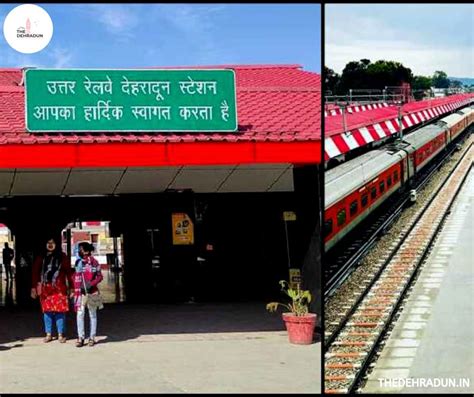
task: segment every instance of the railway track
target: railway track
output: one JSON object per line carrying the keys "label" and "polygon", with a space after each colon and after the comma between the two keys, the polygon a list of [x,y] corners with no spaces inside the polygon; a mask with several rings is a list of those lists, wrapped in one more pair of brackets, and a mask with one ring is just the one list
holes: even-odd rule
{"label": "railway track", "polygon": [[329,394],[342,393],[353,393],[364,376],[380,342],[386,333],[419,268],[424,261],[449,211],[471,168],[474,155],[473,140],[455,167],[418,214],[415,221],[406,233],[404,233],[387,259],[351,310],[342,315],[343,319],[338,325],[338,330],[332,334],[326,345],[325,362],[325,392]]}
{"label": "railway track", "polygon": [[[356,268],[382,235],[383,236],[393,223],[396,221],[410,201],[409,192],[405,192],[403,195],[391,198],[368,219],[358,226],[357,231],[357,238],[349,236],[344,245],[341,253],[340,243],[337,249],[334,249],[326,255],[325,263],[324,276],[325,283],[324,296],[325,302],[334,294]],[[452,145],[449,150],[443,153],[437,161],[420,175],[415,182],[414,190],[419,191],[429,182],[439,169],[452,155],[456,149],[456,145]],[[470,133],[468,131],[466,135],[468,137]]]}
{"label": "railway track", "polygon": [[[345,318],[353,312],[363,299],[364,295],[364,291],[372,285],[386,264],[390,257],[394,255],[401,241],[414,226],[419,218],[421,213],[426,206],[426,204],[418,209],[417,212],[412,215],[410,220],[400,229],[395,241],[378,257],[376,265],[364,278],[356,292],[353,293],[355,298],[350,300],[352,304],[343,306],[340,308],[346,312],[342,315],[336,314],[339,321],[329,321],[325,323],[325,346],[330,345],[335,339],[345,324]],[[353,263],[351,268],[347,268],[347,274],[338,281],[337,288],[346,280],[359,265]],[[358,261],[362,261],[369,252],[374,243],[370,243],[370,246],[361,247],[359,255],[362,258]],[[435,168],[430,171],[428,178],[423,178],[422,185],[428,183],[431,177],[442,164],[438,164]],[[474,140],[473,135],[468,135],[468,144],[464,151],[465,154]],[[404,206],[402,205],[397,208],[393,207],[390,212],[394,216],[398,217],[399,213],[398,209]],[[374,236],[374,241],[381,237],[380,236]],[[450,173],[447,173],[445,180],[449,177]],[[382,227],[388,228],[386,223]],[[328,303],[328,299],[326,299],[326,304]]]}

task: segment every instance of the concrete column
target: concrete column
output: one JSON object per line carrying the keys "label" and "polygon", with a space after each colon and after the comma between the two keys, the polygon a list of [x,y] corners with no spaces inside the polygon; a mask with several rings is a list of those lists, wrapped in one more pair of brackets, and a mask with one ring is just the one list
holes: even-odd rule
{"label": "concrete column", "polygon": [[[176,287],[172,292],[173,299],[179,302],[186,302],[190,300],[195,299],[198,287],[197,283],[198,277],[197,270],[197,246],[199,239],[198,233],[199,229],[195,217],[195,194],[190,190],[184,192],[170,195],[167,199],[169,211],[164,230],[168,230],[169,234],[169,250],[168,263],[164,263],[170,270],[170,274],[174,276],[174,282]],[[172,224],[171,217],[173,212],[182,212],[187,214],[190,218],[194,225],[194,245],[173,245],[172,236]]]}
{"label": "concrete column", "polygon": [[151,266],[150,259],[147,252],[146,245],[147,234],[144,225],[136,224],[128,224],[124,229],[123,238],[124,260],[124,285],[125,293],[128,302],[137,303],[149,302],[151,286],[150,281],[151,277]]}
{"label": "concrete column", "polygon": [[318,322],[321,321],[322,296],[321,277],[322,268],[321,263],[321,210],[323,201],[321,196],[322,176],[320,172],[320,167],[315,165],[309,165],[305,166],[295,166],[293,171],[296,209],[297,218],[296,225],[297,226],[296,257],[297,263],[301,263],[302,275],[302,286],[310,291],[313,297],[313,300],[310,306],[310,310],[318,314]]}

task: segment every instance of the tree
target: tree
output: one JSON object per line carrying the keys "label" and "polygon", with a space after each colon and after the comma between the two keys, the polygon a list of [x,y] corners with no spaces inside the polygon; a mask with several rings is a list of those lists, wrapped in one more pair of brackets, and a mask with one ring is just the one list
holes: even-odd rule
{"label": "tree", "polygon": [[324,89],[327,91],[331,91],[334,96],[336,90],[336,86],[338,85],[340,78],[340,76],[331,69],[325,66],[324,71]]}
{"label": "tree", "polygon": [[400,63],[393,61],[379,60],[374,63],[367,59],[362,59],[359,61],[354,61],[347,63],[341,75],[338,89],[341,94],[346,94],[349,89],[383,89],[387,86],[400,86],[404,83],[411,83],[413,79],[413,75],[411,69],[407,68]]}
{"label": "tree", "polygon": [[366,74],[367,65],[370,64],[370,60],[365,60],[365,59],[360,62],[354,61],[347,63],[345,67],[342,72],[338,88],[341,94],[346,94],[350,88],[367,88],[367,72]]}
{"label": "tree", "polygon": [[422,76],[416,76],[413,78],[412,85],[412,89],[415,90],[427,90],[431,88],[432,84],[432,80],[430,77]]}
{"label": "tree", "polygon": [[432,78],[432,82],[434,87],[437,88],[448,88],[450,84],[450,80],[448,78],[446,73],[442,71],[435,71],[435,72]]}
{"label": "tree", "polygon": [[372,64],[368,65],[367,70],[369,83],[371,84],[371,88],[382,89],[388,86],[399,86],[403,83],[411,83],[413,79],[413,75],[411,69],[404,67],[401,63],[392,61],[379,60]]}
{"label": "tree", "polygon": [[424,92],[428,90],[432,87],[432,80],[430,77],[422,76],[415,76],[413,79],[412,84],[412,88],[413,96],[416,100],[423,99],[424,95]]}

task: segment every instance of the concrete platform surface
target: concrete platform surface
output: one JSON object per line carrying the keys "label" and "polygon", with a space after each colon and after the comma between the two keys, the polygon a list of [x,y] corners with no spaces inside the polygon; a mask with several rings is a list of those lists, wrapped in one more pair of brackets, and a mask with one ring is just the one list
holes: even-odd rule
{"label": "concrete platform surface", "polygon": [[44,345],[40,310],[0,309],[0,393],[239,393],[320,393],[320,364],[321,342],[303,346],[290,344],[280,316],[266,312],[264,303],[232,304],[148,305],[130,305],[122,304],[108,305],[99,313],[98,344],[92,347],[75,348],[74,317],[69,313],[67,323],[69,340],[62,345],[56,340]]}
{"label": "concrete platform surface", "polygon": [[426,263],[401,314],[363,391],[365,393],[474,393],[474,198],[474,173],[472,169],[461,191]]}

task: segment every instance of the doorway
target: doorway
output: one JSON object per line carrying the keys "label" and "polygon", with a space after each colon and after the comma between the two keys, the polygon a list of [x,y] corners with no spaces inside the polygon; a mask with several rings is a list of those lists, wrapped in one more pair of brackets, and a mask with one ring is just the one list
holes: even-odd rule
{"label": "doorway", "polygon": [[66,225],[62,232],[62,250],[69,256],[73,269],[79,257],[79,244],[82,242],[88,242],[92,244],[94,248],[93,256],[99,262],[104,279],[98,286],[105,303],[115,303],[124,302],[126,298],[123,286],[124,263],[123,254],[123,237],[112,237],[110,233],[110,221],[88,221],[76,220]]}
{"label": "doorway", "polygon": [[6,224],[0,224],[0,246],[2,251],[0,271],[0,306],[11,306],[16,303],[15,294],[16,296],[14,279],[16,276],[15,256],[11,261],[10,265],[11,271],[11,276],[7,277],[7,268],[5,265],[5,260],[3,250],[8,246],[12,250],[14,256],[15,248],[15,243],[14,236]]}

